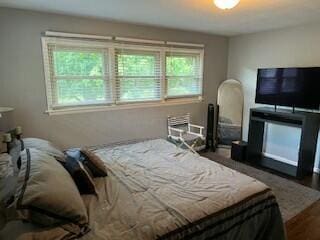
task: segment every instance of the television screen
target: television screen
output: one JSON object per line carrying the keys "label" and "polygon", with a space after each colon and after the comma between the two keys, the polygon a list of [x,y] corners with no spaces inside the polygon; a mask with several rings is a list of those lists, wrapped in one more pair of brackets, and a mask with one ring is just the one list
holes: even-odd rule
{"label": "television screen", "polygon": [[314,67],[312,68],[280,68],[258,69],[256,96],[256,103],[275,105],[296,107],[314,109],[319,109],[320,99],[320,67]]}

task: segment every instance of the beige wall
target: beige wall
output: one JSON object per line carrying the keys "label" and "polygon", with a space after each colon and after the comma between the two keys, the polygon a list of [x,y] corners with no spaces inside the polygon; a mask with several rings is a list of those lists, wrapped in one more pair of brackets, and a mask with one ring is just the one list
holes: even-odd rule
{"label": "beige wall", "polygon": [[[244,113],[244,125],[243,138],[247,140],[248,131],[249,109],[255,106],[255,93],[257,74],[257,68],[278,67],[287,67],[320,66],[320,22],[308,25],[280,30],[264,32],[255,34],[251,34],[230,38],[229,45],[228,72],[228,77],[240,80],[243,83],[245,100]],[[301,133],[299,129],[284,128],[272,125],[268,127],[266,146],[267,150],[274,154],[284,157],[290,160],[297,160],[298,148]],[[319,162],[319,153],[316,157]]]}
{"label": "beige wall", "polygon": [[[192,32],[112,22],[83,18],[10,9],[0,7],[0,105],[13,107],[16,109],[14,113],[15,121],[24,128],[25,136],[33,136],[45,138],[55,142],[64,147],[100,144],[138,138],[159,137],[166,137],[166,117],[170,114],[178,114],[189,112],[193,115],[195,122],[204,125],[206,118],[206,104],[210,102],[216,102],[218,84],[226,78],[227,64],[228,39],[223,37]],[[46,107],[45,87],[40,37],[42,33],[47,30],[70,32],[89,34],[114,35],[120,36],[197,43],[205,43],[204,88],[204,103],[165,107],[160,107],[87,113],[55,116],[45,115]]]}

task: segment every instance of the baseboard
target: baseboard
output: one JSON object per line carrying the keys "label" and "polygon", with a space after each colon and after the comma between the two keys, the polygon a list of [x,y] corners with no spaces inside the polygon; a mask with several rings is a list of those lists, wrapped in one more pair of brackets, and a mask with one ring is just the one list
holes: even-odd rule
{"label": "baseboard", "polygon": [[316,167],[314,167],[314,172],[316,173],[320,173],[320,168]]}
{"label": "baseboard", "polygon": [[[263,156],[268,157],[281,162],[286,163],[293,166],[297,166],[298,164],[298,163],[289,159],[275,155],[268,153],[264,152],[263,154],[262,152]],[[316,173],[320,173],[320,168],[316,167],[315,166],[313,171]]]}
{"label": "baseboard", "polygon": [[298,166],[298,163],[289,159],[282,157],[272,154],[264,152],[263,155],[263,156],[274,159],[275,160],[288,164],[294,166]]}

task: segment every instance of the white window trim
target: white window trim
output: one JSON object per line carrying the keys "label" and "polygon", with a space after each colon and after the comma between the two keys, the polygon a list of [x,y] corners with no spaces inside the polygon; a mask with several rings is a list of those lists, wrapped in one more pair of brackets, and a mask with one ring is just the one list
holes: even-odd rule
{"label": "white window trim", "polygon": [[[203,101],[203,76],[204,54],[204,48],[187,48],[167,46],[161,46],[139,45],[128,43],[121,43],[109,41],[88,40],[63,38],[57,37],[47,37],[41,37],[44,66],[44,70],[46,89],[47,105],[47,109],[46,113],[50,115],[56,115],[80,113],[88,112],[113,110],[132,109],[150,107],[166,106],[199,103]],[[72,47],[83,47],[108,49],[110,82],[111,86],[115,86],[115,56],[114,52],[116,48],[121,48],[137,50],[156,51],[160,52],[161,85],[160,100],[145,101],[139,102],[125,102],[114,104],[105,103],[100,105],[89,105],[67,106],[59,108],[54,108],[53,105],[51,91],[51,80],[49,64],[48,44],[59,44]],[[200,70],[201,76],[200,91],[199,95],[189,95],[173,97],[166,97],[166,87],[165,60],[166,52],[171,52],[169,51],[180,53],[195,53],[200,54]],[[115,94],[115,87],[111,87],[111,96],[114,100]],[[188,46],[188,44],[184,45],[182,42],[179,46]]]}
{"label": "white window trim", "polygon": [[[134,50],[135,52],[144,51],[145,51],[157,57],[159,60],[160,65],[159,68],[160,71],[156,73],[161,74],[157,76],[150,76],[155,78],[159,77],[160,79],[160,91],[159,98],[143,99],[132,99],[134,100],[126,99],[128,100],[117,98],[113,100],[115,100],[115,104],[118,105],[125,104],[138,103],[142,104],[148,102],[158,102],[162,100],[161,92],[162,92],[161,86],[162,76],[164,70],[162,69],[161,68],[161,56],[162,50],[155,49],[155,50],[148,49],[144,48],[143,49],[138,47],[139,48],[126,47],[126,45],[122,45],[122,47],[118,48],[113,48],[115,49],[123,49],[125,53],[128,50]],[[129,77],[127,76],[123,76],[117,75],[118,79],[114,78],[119,81],[119,79]],[[117,87],[115,84],[114,86],[115,90]],[[146,76],[139,76],[142,77],[148,77]],[[121,50],[120,50],[120,54],[121,54]],[[117,56],[115,55],[114,55],[115,57]],[[115,67],[114,67],[115,69],[117,68]]]}
{"label": "white window trim", "polygon": [[163,101],[151,102],[136,103],[126,104],[111,105],[95,106],[72,107],[63,109],[46,110],[48,111],[44,112],[50,115],[55,115],[76,114],[78,113],[97,112],[109,111],[120,110],[138,109],[142,108],[161,107],[168,106],[183,105],[192,104],[196,104],[200,103],[204,101],[202,97],[198,96],[200,97],[191,98],[187,98],[168,100],[164,102]]}
{"label": "white window trim", "polygon": [[[195,51],[195,52],[184,49],[180,49],[178,50],[175,48],[170,48],[169,52],[170,51],[177,53],[199,53],[200,55],[200,63],[199,70],[201,75],[200,80],[200,94],[184,95],[170,96],[164,95],[165,100],[171,99],[186,98],[190,98],[199,96],[203,97],[203,81],[204,75],[203,77],[204,71],[204,50],[199,50]],[[164,78],[164,82],[166,85],[164,90],[163,90],[166,95],[167,93],[168,89],[167,88],[167,82]],[[162,73],[166,79],[166,72],[162,72]],[[167,51],[164,51],[164,58],[166,57],[165,52]],[[165,61],[163,61],[164,63],[165,65]],[[164,67],[165,69],[165,66]]]}

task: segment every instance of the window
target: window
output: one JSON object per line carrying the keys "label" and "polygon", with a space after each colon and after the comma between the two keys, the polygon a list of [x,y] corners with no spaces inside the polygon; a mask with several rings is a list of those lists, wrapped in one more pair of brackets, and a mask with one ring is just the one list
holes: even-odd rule
{"label": "window", "polygon": [[145,101],[160,100],[161,96],[160,83],[160,53],[151,51],[143,51],[120,49],[116,49],[116,81],[117,101],[121,102],[138,101]]}
{"label": "window", "polygon": [[108,66],[106,63],[107,57],[107,50],[102,49],[78,48],[73,47],[49,45],[48,49],[50,66],[49,70],[50,74],[50,86],[49,90],[51,98],[52,107],[59,107],[79,105],[87,105],[109,103],[111,100]]}
{"label": "window", "polygon": [[148,45],[98,41],[90,40],[80,40],[50,37],[43,37],[43,50],[48,108],[48,113],[60,110],[65,111],[81,107],[86,108],[108,106],[143,104],[147,102],[157,102],[161,104],[175,102],[174,98],[188,99],[198,99],[202,94],[202,71],[203,49],[190,49]]}
{"label": "window", "polygon": [[166,56],[166,70],[167,92],[167,97],[177,97],[186,96],[201,95],[201,91],[202,78],[200,72],[200,54],[173,53],[169,52]]}

